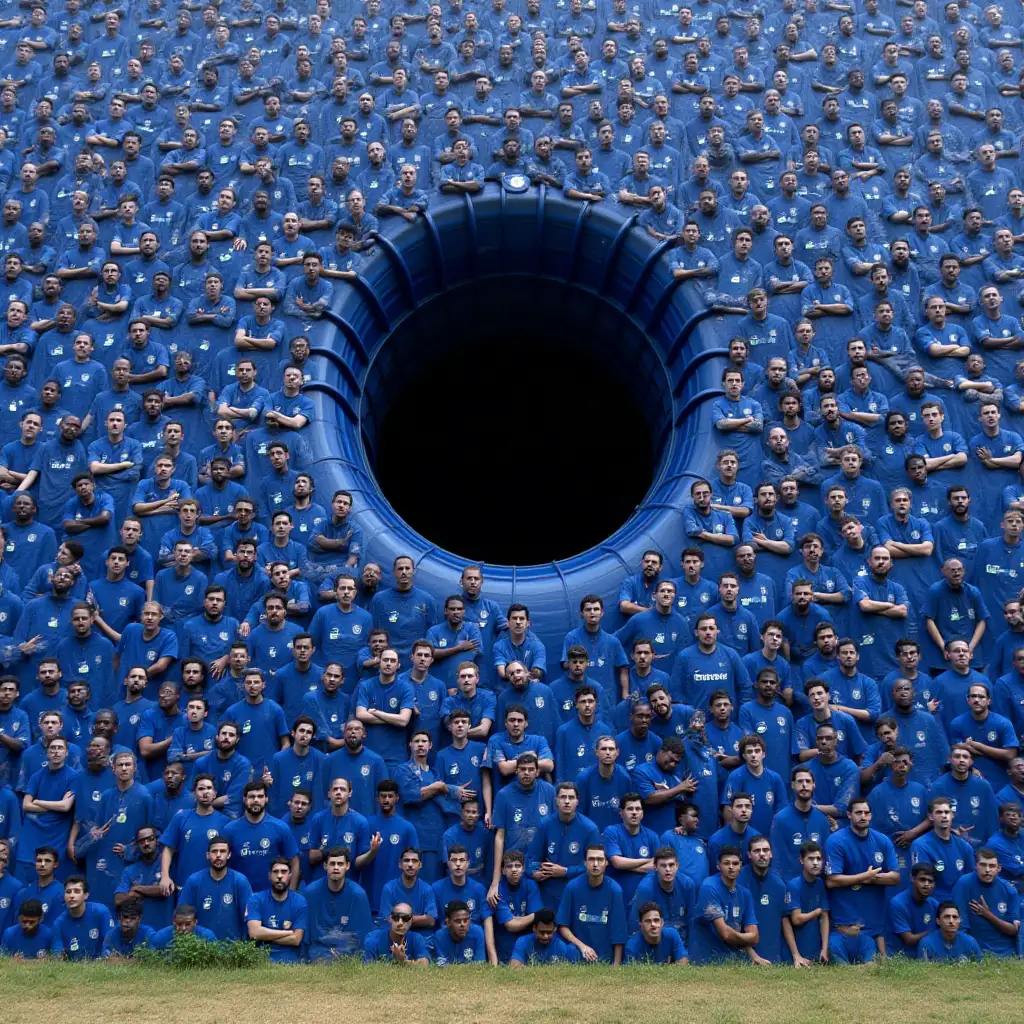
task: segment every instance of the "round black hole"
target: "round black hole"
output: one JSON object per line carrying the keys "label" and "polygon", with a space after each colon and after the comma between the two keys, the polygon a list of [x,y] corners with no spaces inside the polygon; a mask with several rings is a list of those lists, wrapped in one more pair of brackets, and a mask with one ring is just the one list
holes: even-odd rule
{"label": "round black hole", "polygon": [[642,359],[649,342],[630,320],[591,293],[542,278],[503,278],[462,287],[416,309],[387,340],[368,381],[363,427],[378,484],[395,511],[430,542],[469,558],[491,563],[526,565],[567,558],[603,541],[627,520],[650,486],[664,426],[656,376]]}

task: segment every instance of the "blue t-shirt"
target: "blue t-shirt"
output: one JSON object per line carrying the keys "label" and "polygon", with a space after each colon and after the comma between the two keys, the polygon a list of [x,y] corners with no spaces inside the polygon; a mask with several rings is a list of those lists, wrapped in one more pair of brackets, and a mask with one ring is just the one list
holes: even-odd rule
{"label": "blue t-shirt", "polygon": [[338,662],[342,665],[345,675],[344,689],[346,693],[354,693],[359,676],[357,661],[358,652],[367,642],[369,632],[373,625],[372,617],[367,610],[354,606],[347,614],[335,604],[322,606],[315,612],[308,631],[313,637],[320,663]]}
{"label": "blue t-shirt", "polygon": [[989,952],[1001,957],[1009,957],[1017,955],[1018,937],[1004,934],[984,917],[972,910],[970,904],[983,900],[1000,921],[1011,924],[1020,921],[1020,906],[1019,895],[1011,883],[999,876],[988,884],[982,883],[975,870],[961,877],[953,889],[952,898],[960,908],[961,924],[979,944],[985,952]]}
{"label": "blue t-shirt", "polygon": [[480,924],[471,924],[465,937],[457,941],[452,936],[448,928],[439,929],[433,937],[434,963],[438,966],[449,966],[486,961],[486,950],[484,932]]}
{"label": "blue t-shirt", "polygon": [[347,747],[342,747],[329,755],[326,767],[326,777],[329,781],[341,777],[348,779],[352,787],[352,792],[349,803],[350,808],[368,817],[375,813],[378,807],[376,799],[376,785],[388,776],[388,770],[383,759],[376,753],[364,745],[357,754],[350,753]]}
{"label": "blue t-shirt", "polygon": [[920,902],[916,900],[912,891],[908,889],[895,895],[888,905],[886,925],[886,948],[888,956],[901,953],[910,958],[917,958],[919,953],[918,945],[908,947],[902,938],[903,933],[909,932],[914,934],[934,930],[937,926],[937,910],[939,902],[933,895]]}
{"label": "blue t-shirt", "polygon": [[556,916],[557,923],[570,929],[575,937],[595,950],[600,961],[607,963],[612,961],[614,945],[624,945],[628,937],[627,922],[621,887],[612,879],[605,877],[598,886],[592,885],[589,876],[585,874],[568,883],[561,897]]}
{"label": "blue t-shirt", "polygon": [[688,957],[686,947],[678,931],[674,927],[667,926],[663,930],[658,944],[650,944],[641,932],[636,933],[628,941],[625,948],[624,963],[648,963],[665,964],[678,963]]}
{"label": "blue t-shirt", "polygon": [[401,876],[386,883],[382,891],[379,909],[379,920],[383,921],[387,919],[393,906],[402,903],[408,903],[412,908],[414,915],[423,915],[431,917],[436,921],[440,917],[435,893],[432,887],[421,878],[417,877],[412,887],[405,885],[403,876]]}
{"label": "blue t-shirt", "polygon": [[785,900],[788,887],[776,870],[770,869],[763,878],[759,878],[752,865],[746,864],[740,872],[738,883],[750,891],[753,900],[759,928],[759,939],[754,949],[757,954],[773,963],[780,963],[785,959],[782,932],[782,919],[788,913]]}
{"label": "blue t-shirt", "polygon": [[932,830],[916,838],[911,845],[910,852],[912,864],[922,863],[929,864],[933,867],[935,875],[934,897],[940,901],[951,899],[956,883],[973,870],[974,856],[971,844],[964,838],[952,833],[947,840],[943,840]]}
{"label": "blue t-shirt", "polygon": [[224,828],[222,835],[232,842],[232,859],[238,866],[236,870],[247,880],[253,892],[259,892],[270,888],[269,873],[272,860],[277,857],[293,858],[298,856],[298,848],[291,830],[283,821],[265,814],[260,822],[250,822],[245,815],[230,822]]}
{"label": "blue t-shirt", "polygon": [[[367,935],[363,948],[362,959],[364,963],[370,963],[381,960],[392,961],[390,928],[382,928]],[[429,959],[429,953],[426,940],[423,936],[411,930],[405,936],[405,945],[406,957],[408,961]]]}
{"label": "blue t-shirt", "polygon": [[19,956],[25,959],[41,959],[50,954],[52,943],[52,930],[41,923],[31,936],[25,934],[20,924],[15,924],[9,927],[5,928],[0,939],[0,953],[6,956]]}
{"label": "blue t-shirt", "polygon": [[[159,950],[166,949],[175,941],[177,934],[173,926],[171,926],[152,933],[147,943],[151,948]],[[217,937],[211,930],[197,924],[191,933],[201,940],[210,942],[217,941]]]}
{"label": "blue t-shirt", "polygon": [[963,825],[973,826],[967,839],[975,850],[984,844],[984,840],[998,829],[998,807],[994,790],[988,781],[970,773],[964,781],[957,780],[950,771],[936,779],[929,792],[930,797],[945,796],[950,799],[954,815],[954,828]]}
{"label": "blue t-shirt", "polygon": [[431,626],[438,622],[439,617],[434,599],[426,590],[413,586],[410,590],[403,592],[394,587],[379,592],[374,596],[369,610],[375,627],[387,630],[390,644],[399,654],[403,661],[408,661],[413,641],[424,637]]}
{"label": "blue t-shirt", "polygon": [[749,890],[737,883],[730,891],[719,874],[703,880],[697,894],[689,948],[692,963],[705,964],[732,960],[737,961],[747,961],[745,950],[729,945],[722,940],[714,924],[715,920],[723,920],[730,927],[740,931],[757,924],[754,902]]}
{"label": "blue t-shirt", "polygon": [[[326,852],[333,847],[342,846],[349,848],[352,862],[367,851],[370,845],[370,833],[366,817],[350,808],[343,814],[335,814],[332,805],[316,813],[310,821],[310,839],[311,847]],[[318,878],[324,876],[324,868],[322,864],[314,871]]]}
{"label": "blue t-shirt", "polygon": [[[826,875],[837,874],[850,875],[862,873],[872,866],[887,872],[899,870],[895,851],[890,838],[870,828],[865,836],[860,836],[849,827],[833,833],[825,842]],[[832,889],[830,895],[832,921],[837,925],[860,924],[862,933],[873,937],[884,931],[887,887],[874,884]]]}
{"label": "blue t-shirt", "polygon": [[[784,911],[787,916],[798,910],[803,913],[809,913],[820,908],[824,913],[829,911],[828,893],[823,876],[809,882],[802,873],[790,879],[786,886],[784,901]],[[800,955],[814,962],[822,953],[820,917],[799,926],[793,924],[794,935]]]}
{"label": "blue t-shirt", "polygon": [[571,963],[579,963],[582,959],[578,949],[555,934],[546,944],[537,941],[535,934],[529,933],[517,938],[509,958],[525,965],[547,964],[560,962]]}
{"label": "blue t-shirt", "polygon": [[[115,893],[120,894],[128,894],[134,885],[152,886],[158,883],[161,876],[159,855],[147,864],[141,859],[125,867]],[[142,897],[143,917],[143,926],[156,930],[172,924],[173,898],[161,897]]]}
{"label": "blue t-shirt", "polygon": [[116,925],[107,932],[102,946],[101,957],[107,957],[115,955],[130,957],[136,948],[149,944],[150,940],[155,933],[152,927],[142,924],[136,930],[130,939],[125,937],[120,925]]}
{"label": "blue t-shirt", "polygon": [[983,955],[981,946],[972,936],[963,932],[958,932],[952,942],[947,942],[941,933],[936,930],[925,936],[919,943],[919,958],[934,962],[981,961]]}
{"label": "blue t-shirt", "polygon": [[[269,929],[292,930],[301,930],[305,933],[308,927],[308,911],[306,897],[301,893],[288,889],[283,900],[277,900],[270,890],[256,893],[247,901],[245,909],[245,923],[255,921]],[[271,962],[276,963],[297,963],[300,959],[301,947],[280,945],[279,943],[257,940],[257,946],[269,947]]]}
{"label": "blue t-shirt", "polygon": [[555,791],[553,785],[539,778],[530,790],[524,790],[518,780],[504,787],[495,797],[491,823],[495,829],[501,828],[505,830],[504,849],[526,851],[536,831],[546,818],[555,812]]}
{"label": "blue t-shirt", "polygon": [[206,863],[206,854],[209,841],[215,836],[220,834],[230,819],[220,811],[215,810],[208,815],[202,816],[191,807],[173,815],[160,837],[160,843],[175,853],[172,863],[171,875],[176,884],[181,885],[193,874],[202,870]]}
{"label": "blue t-shirt", "polygon": [[770,769],[764,768],[760,777],[755,777],[746,765],[742,765],[732,771],[727,778],[722,800],[723,804],[731,802],[733,794],[742,792],[750,795],[753,799],[754,811],[749,823],[760,833],[767,835],[771,828],[774,816],[788,804],[787,788],[781,777]]}
{"label": "blue t-shirt", "polygon": [[179,894],[179,904],[188,904],[196,908],[199,925],[209,929],[219,940],[238,941],[248,938],[244,922],[245,910],[253,894],[251,886],[245,876],[238,871],[228,868],[224,877],[218,880],[214,879],[208,868],[195,873],[188,878]]}
{"label": "blue t-shirt", "polygon": [[722,644],[717,645],[714,651],[704,652],[698,644],[691,644],[680,653],[672,675],[673,684],[669,689],[674,701],[679,700],[697,709],[706,709],[709,705],[711,693],[719,689],[727,691],[735,707],[739,705],[741,698],[749,692],[750,686],[749,674],[740,654],[732,648]]}
{"label": "blue t-shirt", "polygon": [[628,916],[630,934],[640,931],[639,908],[650,901],[656,903],[661,910],[665,925],[676,928],[685,942],[689,941],[697,890],[697,886],[689,876],[679,870],[673,880],[671,890],[664,889],[656,873],[648,872],[639,877],[642,881],[636,886],[630,902]]}
{"label": "blue t-shirt", "polygon": [[[354,700],[354,706],[372,710],[379,710],[389,714],[398,714],[405,710],[412,710],[415,706],[415,695],[411,684],[398,680],[386,684],[377,676],[359,683]],[[389,766],[394,766],[403,762],[407,756],[405,727],[381,723],[366,725],[366,746],[380,755]]]}
{"label": "blue t-shirt", "polygon": [[101,955],[104,940],[109,930],[114,927],[114,920],[108,908],[101,903],[87,902],[84,907],[84,911],[77,919],[68,911],[62,912],[53,925],[50,952],[56,956],[65,956],[70,960],[96,959]]}
{"label": "blue t-shirt", "polygon": [[341,956],[358,954],[372,928],[372,918],[370,904],[364,889],[348,877],[340,890],[336,892],[329,887],[328,880],[324,878],[312,883],[305,891],[307,903],[308,929],[305,939],[310,960],[329,959],[334,954]]}

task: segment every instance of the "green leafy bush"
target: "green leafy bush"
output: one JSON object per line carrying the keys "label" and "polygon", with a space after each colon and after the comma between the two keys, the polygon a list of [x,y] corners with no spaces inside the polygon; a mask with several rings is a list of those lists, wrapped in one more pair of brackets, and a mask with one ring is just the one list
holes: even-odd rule
{"label": "green leafy bush", "polygon": [[167,967],[178,970],[236,969],[251,969],[261,967],[270,962],[269,950],[247,941],[229,941],[207,942],[191,934],[176,937],[165,950],[156,950],[145,947],[138,948],[132,957],[136,962],[148,966]]}

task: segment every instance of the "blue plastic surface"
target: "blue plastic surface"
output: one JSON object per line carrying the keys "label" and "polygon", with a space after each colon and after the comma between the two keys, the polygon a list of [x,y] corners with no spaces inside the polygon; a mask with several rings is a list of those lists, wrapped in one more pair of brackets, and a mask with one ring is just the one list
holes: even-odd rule
{"label": "blue plastic surface", "polygon": [[[487,276],[525,274],[570,283],[627,316],[647,339],[642,352],[606,353],[633,372],[621,376],[623,388],[638,387],[644,402],[656,402],[655,473],[647,495],[628,520],[604,542],[564,560],[529,566],[484,565],[485,594],[504,606],[516,600],[529,606],[534,631],[546,644],[552,677],[565,632],[579,625],[578,604],[583,594],[598,593],[606,602],[606,628],[613,629],[622,621],[615,604],[623,576],[637,572],[644,549],[661,550],[674,575],[684,539],[680,509],[694,477],[713,473],[715,456],[709,400],[720,394],[721,348],[728,343],[719,323],[699,315],[683,289],[673,287],[663,246],[635,225],[627,207],[575,203],[542,188],[515,195],[490,182],[477,197],[443,197],[432,205],[427,223],[390,218],[380,239],[382,251],[366,266],[366,283],[336,285],[333,311],[309,332],[314,348],[331,350],[319,356],[322,369],[308,391],[318,408],[309,436],[322,501],[340,487],[351,491],[365,539],[365,559],[381,563],[387,580],[394,557],[410,553],[418,565],[416,582],[440,599],[452,592],[471,553],[444,551],[416,532],[390,507],[373,474],[372,443],[387,402],[384,386],[395,363],[413,354],[389,351],[389,334],[427,300]],[[431,346],[443,345],[446,338],[431,335]]]}

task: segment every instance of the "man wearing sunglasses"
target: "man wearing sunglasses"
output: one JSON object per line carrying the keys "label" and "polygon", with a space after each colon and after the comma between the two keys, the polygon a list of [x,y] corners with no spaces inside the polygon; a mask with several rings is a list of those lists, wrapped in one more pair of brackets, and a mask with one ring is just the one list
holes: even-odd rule
{"label": "man wearing sunglasses", "polygon": [[413,908],[408,903],[398,903],[393,906],[388,917],[388,926],[371,932],[367,937],[364,947],[362,957],[364,963],[379,961],[426,966],[431,964],[425,940],[421,935],[411,930],[413,915]]}

